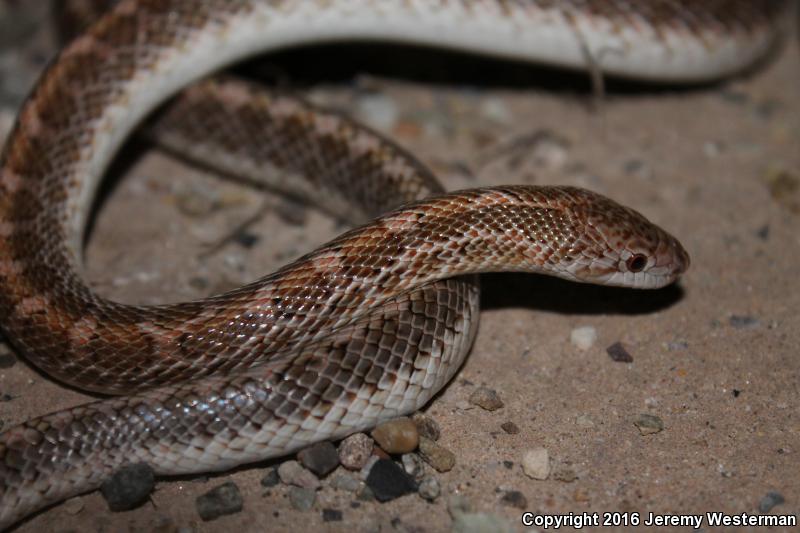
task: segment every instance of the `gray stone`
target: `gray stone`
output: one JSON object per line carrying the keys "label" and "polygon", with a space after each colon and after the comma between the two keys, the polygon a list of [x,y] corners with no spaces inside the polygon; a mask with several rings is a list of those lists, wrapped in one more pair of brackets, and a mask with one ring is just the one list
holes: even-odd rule
{"label": "gray stone", "polygon": [[343,519],[343,511],[336,509],[325,508],[327,509],[323,509],[322,514],[323,522],[327,522],[342,521]]}
{"label": "gray stone", "polygon": [[351,475],[343,474],[333,476],[330,483],[332,488],[338,490],[342,490],[350,492],[356,492],[361,488],[362,482]]}
{"label": "gray stone", "polygon": [[660,418],[654,415],[646,414],[640,414],[638,418],[634,422],[634,424],[639,430],[642,435],[648,435],[658,433],[662,431],[664,427],[663,422]]}
{"label": "gray stone", "polygon": [[379,459],[373,466],[367,477],[366,484],[371,490],[378,501],[385,502],[416,491],[417,487],[413,479],[405,473],[403,469],[393,461],[386,459]]}
{"label": "gray stone", "polygon": [[528,503],[526,498],[522,492],[514,490],[505,492],[500,501],[502,504],[520,509],[527,509]]}
{"label": "gray stone", "polygon": [[280,478],[278,474],[277,468],[273,467],[268,469],[266,473],[262,478],[260,483],[263,487],[270,488],[276,486],[280,482]]}
{"label": "gray stone", "polygon": [[302,450],[298,454],[298,459],[303,466],[318,476],[323,477],[333,471],[339,464],[339,456],[336,449],[333,444],[327,441],[323,441],[312,445]]}
{"label": "gray stone", "polygon": [[441,495],[441,487],[437,479],[433,477],[427,477],[422,480],[419,485],[418,490],[419,495],[424,499],[430,501],[436,500]]}
{"label": "gray stone", "polygon": [[125,466],[115,471],[101,486],[100,490],[111,511],[116,512],[132,510],[138,507],[147,501],[154,487],[154,473],[151,467],[144,463],[139,463]]}
{"label": "gray stone", "polygon": [[293,508],[300,511],[308,511],[314,505],[316,498],[316,491],[309,489],[295,486],[290,488],[289,493],[289,499]]}
{"label": "gray stone", "polygon": [[616,342],[608,347],[606,350],[609,356],[614,362],[633,363],[633,357],[624,345],[620,342]]}
{"label": "gray stone", "polygon": [[771,511],[775,506],[785,503],[784,497],[779,492],[770,491],[763,497],[759,503],[758,509],[762,513],[767,513]]}
{"label": "gray stone", "polygon": [[469,400],[471,404],[476,405],[488,411],[494,411],[501,408],[505,405],[495,390],[484,387],[479,387],[470,395]]}
{"label": "gray stone", "polygon": [[200,496],[196,500],[196,506],[198,513],[203,521],[209,521],[223,516],[240,512],[243,507],[243,502],[242,497],[237,485],[233,482],[229,481],[219,486]]}
{"label": "gray stone", "polygon": [[291,485],[312,490],[317,490],[320,486],[320,481],[313,473],[306,469],[297,461],[290,460],[283,463],[278,467],[278,474],[281,480],[284,484]]}

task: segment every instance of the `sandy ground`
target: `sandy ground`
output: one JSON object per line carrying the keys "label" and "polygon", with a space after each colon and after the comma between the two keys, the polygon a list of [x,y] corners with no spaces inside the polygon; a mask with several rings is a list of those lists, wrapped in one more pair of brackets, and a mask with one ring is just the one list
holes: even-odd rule
{"label": "sandy ground", "polygon": [[[678,286],[655,292],[597,288],[523,275],[485,275],[480,333],[462,371],[425,410],[443,427],[440,443],[457,454],[456,467],[436,476],[444,494],[431,504],[414,494],[387,503],[355,502],[355,496],[324,484],[311,511],[294,510],[285,485],[263,491],[264,464],[215,477],[159,481],[150,503],[132,512],[110,513],[99,493],[90,494],[44,511],[19,527],[19,531],[283,531],[298,526],[335,531],[447,531],[454,523],[446,502],[461,494],[475,512],[490,514],[519,531],[521,510],[500,501],[512,489],[525,495],[524,510],[539,513],[621,512],[656,513],[755,512],[768,491],[786,499],[771,514],[800,514],[800,334],[798,268],[800,245],[800,58],[795,38],[780,56],[748,77],[693,91],[621,86],[593,108],[584,77],[512,65],[508,77],[496,62],[458,59],[448,72],[439,72],[450,56],[437,57],[413,76],[361,75],[341,81],[316,81],[306,93],[314,100],[343,109],[391,136],[431,166],[449,189],[504,183],[568,184],[589,187],[635,208],[680,238],[692,256],[692,268]],[[213,176],[150,148],[136,150],[99,212],[87,249],[90,281],[102,294],[130,302],[167,302],[214,293],[259,277],[342,231],[321,214]],[[2,348],[0,421],[6,428],[27,418],[87,401],[88,396],[60,387]],[[244,496],[244,511],[209,522],[199,520],[194,498],[229,479],[235,481]],[[546,447],[555,473],[546,480],[529,479],[519,465],[525,449]],[[482,384],[497,391],[506,406],[492,413],[468,404],[467,397]],[[599,339],[583,352],[570,342],[570,331],[579,326],[594,326]],[[5,52],[3,77],[12,76],[25,57],[46,57],[45,52]],[[664,430],[644,436],[634,423],[644,413],[661,419]],[[632,363],[614,362],[605,349],[620,340],[634,359]],[[255,214],[257,220],[224,246],[215,245]],[[6,98],[0,139],[11,123],[14,96]],[[323,508],[342,510],[342,520],[323,522]],[[500,425],[510,420],[520,432],[508,435]],[[364,70],[356,53],[354,71]]]}

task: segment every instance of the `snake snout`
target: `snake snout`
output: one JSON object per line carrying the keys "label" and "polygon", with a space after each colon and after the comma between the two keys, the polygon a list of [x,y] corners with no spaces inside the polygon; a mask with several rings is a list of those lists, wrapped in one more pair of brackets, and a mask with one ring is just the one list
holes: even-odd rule
{"label": "snake snout", "polygon": [[691,260],[689,254],[677,240],[674,241],[675,253],[675,264],[674,271],[676,276],[680,275],[686,272],[691,264]]}
{"label": "snake snout", "polygon": [[683,273],[687,271],[691,263],[689,255],[679,241],[674,237],[659,229],[660,237],[658,240],[658,244],[652,251],[652,260],[651,264],[645,271],[649,280],[644,284],[650,288],[658,288],[669,284],[677,280]]}

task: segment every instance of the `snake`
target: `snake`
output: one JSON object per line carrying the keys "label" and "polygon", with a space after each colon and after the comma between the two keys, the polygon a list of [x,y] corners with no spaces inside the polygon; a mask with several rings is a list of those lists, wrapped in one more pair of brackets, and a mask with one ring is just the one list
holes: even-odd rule
{"label": "snake", "polygon": [[[212,472],[287,454],[321,440],[336,440],[423,407],[454,376],[472,346],[479,318],[478,273],[508,271],[548,275],[584,283],[655,289],[674,283],[689,266],[689,256],[678,240],[634,210],[589,190],[564,186],[511,185],[447,192],[421,162],[390,140],[336,112],[316,107],[299,98],[231,78],[207,78],[217,70],[255,55],[297,45],[346,40],[377,40],[423,45],[668,83],[704,83],[746,70],[776,47],[788,1],[760,0],[687,1],[548,0],[123,0],[63,48],[46,69],[19,112],[0,159],[0,326],[5,337],[28,362],[60,382],[107,397],[25,421],[0,433],[0,528],[7,528],[44,507],[95,489],[118,468],[142,462],[163,476]],[[135,128],[145,130],[165,146],[213,167],[258,181],[287,194],[305,197],[357,226],[275,272],[235,290],[191,302],[145,306],[113,302],[96,294],[82,277],[82,248],[98,184],[120,146]]]}

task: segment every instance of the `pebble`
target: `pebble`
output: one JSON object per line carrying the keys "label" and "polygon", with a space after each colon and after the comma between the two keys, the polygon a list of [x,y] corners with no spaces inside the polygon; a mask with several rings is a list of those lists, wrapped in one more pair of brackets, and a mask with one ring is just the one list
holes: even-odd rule
{"label": "pebble", "polygon": [[474,405],[470,404],[470,402],[466,400],[458,400],[455,407],[456,411],[460,411],[464,412],[476,409]]}
{"label": "pebble", "polygon": [[570,343],[582,351],[585,351],[591,348],[597,340],[598,337],[596,329],[592,326],[581,326],[573,329],[570,334]]}
{"label": "pebble", "polygon": [[256,245],[260,239],[259,236],[246,230],[241,230],[235,232],[231,237],[232,241],[246,249],[250,249]]}
{"label": "pebble", "polygon": [[399,113],[396,103],[389,97],[383,94],[376,93],[366,94],[359,98],[357,105],[359,117],[370,126],[384,132],[390,131],[398,121]]}
{"label": "pebble", "polygon": [[0,368],[4,369],[13,367],[17,363],[17,359],[15,355],[3,345],[0,349]]}
{"label": "pebble", "polygon": [[293,508],[299,511],[307,511],[311,509],[315,502],[316,498],[316,494],[315,490],[295,486],[290,488],[289,493],[289,500]]}
{"label": "pebble", "polygon": [[405,472],[417,481],[419,481],[424,476],[425,472],[424,462],[418,454],[412,453],[402,455],[401,460]]}
{"label": "pebble", "polygon": [[343,511],[336,509],[327,508],[322,510],[322,516],[323,522],[337,522],[343,520]]}
{"label": "pebble", "polygon": [[412,478],[406,474],[404,470],[392,460],[384,459],[380,459],[374,464],[369,473],[366,480],[366,484],[371,490],[377,500],[381,502],[389,501],[404,495],[412,493],[417,490],[416,484]]}
{"label": "pebble", "polygon": [[687,341],[683,340],[676,341],[670,342],[667,344],[667,349],[670,351],[683,351],[688,349],[689,345]]}
{"label": "pebble", "polygon": [[82,498],[73,498],[65,502],[61,508],[63,509],[70,515],[76,515],[83,511],[85,505]]}
{"label": "pebble", "polygon": [[530,449],[524,452],[522,459],[522,465],[523,471],[528,477],[539,480],[543,480],[547,479],[550,473],[550,466],[549,453],[546,448],[540,447],[541,448]]}
{"label": "pebble", "polygon": [[417,448],[419,441],[419,435],[416,424],[409,417],[401,417],[383,423],[377,426],[371,433],[373,438],[384,451],[393,454],[409,453]]}
{"label": "pebble", "polygon": [[434,501],[441,495],[441,487],[437,479],[433,477],[426,477],[419,483],[418,492],[422,498],[428,501]]}
{"label": "pebble", "polygon": [[355,492],[359,490],[362,485],[361,481],[351,475],[343,474],[338,474],[330,480],[331,487],[337,490],[342,490],[350,492]]}
{"label": "pebble", "polygon": [[441,433],[439,424],[432,418],[420,413],[415,413],[412,417],[412,419],[416,425],[419,435],[435,441],[439,440]]}
{"label": "pebble", "polygon": [[196,498],[196,507],[200,518],[204,521],[209,521],[227,515],[236,513],[241,511],[243,507],[243,502],[242,497],[237,485],[233,482],[229,481],[219,486]]}
{"label": "pebble", "polygon": [[779,492],[770,491],[763,497],[759,503],[758,508],[761,513],[767,513],[772,510],[776,506],[785,503],[785,498]]}
{"label": "pebble", "polygon": [[520,433],[520,429],[514,422],[508,421],[501,424],[501,429],[508,434],[515,435]]}
{"label": "pebble", "polygon": [[454,454],[449,450],[441,446],[434,441],[423,437],[419,442],[419,453],[422,458],[435,469],[439,472],[445,472],[449,471],[454,467],[456,459]]}
{"label": "pebble", "polygon": [[634,424],[639,430],[642,435],[646,435],[658,433],[664,429],[663,422],[660,418],[654,415],[646,414],[640,414],[638,418],[634,422]]}
{"label": "pebble", "polygon": [[773,199],[779,204],[790,212],[796,214],[800,214],[800,175],[793,171],[782,168],[775,168],[767,171],[766,175],[762,178],[766,183]]}
{"label": "pebble", "polygon": [[340,463],[346,468],[352,470],[361,470],[366,464],[372,454],[374,443],[373,439],[363,433],[356,433],[346,438],[340,443],[338,452]]}
{"label": "pebble", "polygon": [[486,98],[480,106],[480,112],[485,118],[501,124],[508,124],[513,120],[513,116],[506,104],[502,99],[496,98]]}
{"label": "pebble", "polygon": [[620,362],[629,363],[633,362],[633,357],[626,348],[621,342],[616,342],[608,347],[606,350],[611,359],[616,362]]}
{"label": "pebble", "polygon": [[278,474],[277,468],[269,468],[264,476],[261,480],[260,483],[262,487],[269,488],[276,486],[280,482],[280,478]]}
{"label": "pebble", "polygon": [[717,141],[708,141],[703,144],[703,150],[705,155],[710,158],[714,158],[720,156],[726,150],[726,146],[724,143]]}
{"label": "pebble", "polygon": [[736,329],[753,329],[759,326],[761,324],[757,318],[750,316],[733,315],[729,317],[729,322],[730,326]]}
{"label": "pebble", "polygon": [[300,463],[306,468],[318,476],[323,477],[333,471],[339,464],[339,456],[335,447],[330,441],[322,441],[314,444],[300,451],[297,456]]}
{"label": "pebble", "polygon": [[311,490],[317,490],[320,486],[320,480],[312,473],[306,469],[297,461],[290,460],[281,464],[278,468],[278,474],[281,480],[284,484],[291,485]]}
{"label": "pebble", "polygon": [[553,479],[566,483],[571,483],[578,479],[577,473],[571,468],[564,466],[554,469],[552,476]]}
{"label": "pebble", "polygon": [[504,404],[495,390],[484,387],[479,387],[469,396],[469,403],[480,407],[488,411],[494,411],[504,407]]}
{"label": "pebble", "polygon": [[100,490],[109,507],[112,512],[128,511],[136,508],[146,502],[154,487],[154,474],[152,468],[144,462],[125,466],[117,470],[101,485]]}
{"label": "pebble", "polygon": [[527,509],[528,505],[527,498],[520,492],[515,490],[511,490],[506,492],[501,499],[501,503],[507,506],[514,507],[520,509]]}
{"label": "pebble", "polygon": [[569,142],[557,134],[546,130],[542,130],[533,134],[530,139],[531,144],[529,151],[533,156],[533,160],[537,167],[549,170],[557,170],[563,168],[569,159]]}

